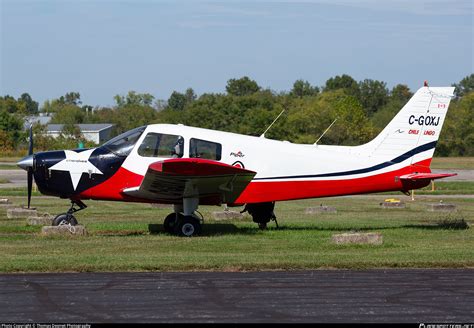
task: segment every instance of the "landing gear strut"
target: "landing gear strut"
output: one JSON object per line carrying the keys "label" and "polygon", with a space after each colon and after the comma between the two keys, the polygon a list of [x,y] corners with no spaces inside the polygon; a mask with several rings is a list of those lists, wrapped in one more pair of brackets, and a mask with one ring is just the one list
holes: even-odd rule
{"label": "landing gear strut", "polygon": [[176,235],[184,237],[190,237],[201,234],[202,228],[202,224],[203,218],[196,215],[198,204],[198,199],[192,198],[182,200],[184,205],[174,205],[174,213],[169,214],[165,219],[163,224],[165,232]]}
{"label": "landing gear strut", "polygon": [[[67,225],[74,226],[78,224],[78,220],[74,217],[73,213],[77,212],[86,208],[88,207],[81,201],[79,200],[71,200],[71,206],[69,210],[65,213],[60,214],[55,217],[52,224],[54,226]],[[76,204],[80,208],[74,208]]]}
{"label": "landing gear strut", "polygon": [[267,227],[267,223],[271,221],[271,220],[275,221],[277,229],[279,227],[275,216],[274,211],[275,202],[268,202],[264,203],[258,203],[246,204],[244,210],[240,213],[248,212],[252,217],[254,222],[258,223],[258,225],[261,230],[265,230]]}

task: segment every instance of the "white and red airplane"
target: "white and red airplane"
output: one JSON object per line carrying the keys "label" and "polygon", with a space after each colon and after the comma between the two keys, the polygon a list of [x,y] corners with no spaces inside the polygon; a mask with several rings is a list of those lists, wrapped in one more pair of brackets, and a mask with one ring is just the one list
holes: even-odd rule
{"label": "white and red airplane", "polygon": [[200,234],[202,219],[195,213],[199,205],[215,205],[244,206],[261,228],[274,218],[274,205],[276,201],[393,191],[405,192],[426,186],[433,180],[454,174],[431,174],[430,165],[454,89],[453,87],[425,87],[421,87],[378,136],[368,143],[358,146],[336,146],[293,143],[181,125],[155,124],[136,128],[116,137],[97,148],[33,153],[32,133],[30,129],[30,154],[17,164],[28,172],[28,206],[30,205],[32,180],[33,176],[41,193],[71,199],[71,208],[54,219],[54,225],[78,223],[73,213],[86,207],[83,201],[87,199],[174,204],[174,212],[165,218],[164,227],[167,232],[183,236]]}

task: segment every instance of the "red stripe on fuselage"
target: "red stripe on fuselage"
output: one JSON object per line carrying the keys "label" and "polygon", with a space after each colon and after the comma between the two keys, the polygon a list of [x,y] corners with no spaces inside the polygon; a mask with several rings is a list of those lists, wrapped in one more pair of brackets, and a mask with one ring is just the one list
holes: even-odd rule
{"label": "red stripe on fuselage", "polygon": [[104,182],[91,188],[84,191],[79,195],[81,199],[111,200],[128,201],[137,201],[132,198],[126,196],[122,194],[122,191],[127,188],[135,187],[140,185],[142,180],[143,180],[143,176],[132,172],[122,167],[120,167],[114,175],[110,178]]}
{"label": "red stripe on fuselage", "polygon": [[[429,165],[432,159],[428,159],[395,171],[373,175],[367,177],[341,180],[287,181],[276,181],[252,182],[244,191],[235,202],[236,204],[255,203],[277,201],[324,197],[359,194],[388,191],[410,190],[405,187],[400,180],[394,177],[415,172],[430,172]],[[409,186],[415,188],[425,187],[423,184]]]}
{"label": "red stripe on fuselage", "polygon": [[[424,173],[431,173],[429,166],[432,159],[428,159],[412,165],[393,171],[360,178],[340,180],[271,181],[251,182],[235,202],[237,204],[254,203],[324,197],[377,192],[406,190],[419,188],[425,185],[417,184],[407,186],[399,179],[394,178],[415,172]],[[121,167],[111,178],[101,184],[91,188],[81,193],[78,198],[85,199],[129,201],[145,201],[132,198],[127,196],[122,193],[123,189],[140,186],[143,176],[132,172]]]}

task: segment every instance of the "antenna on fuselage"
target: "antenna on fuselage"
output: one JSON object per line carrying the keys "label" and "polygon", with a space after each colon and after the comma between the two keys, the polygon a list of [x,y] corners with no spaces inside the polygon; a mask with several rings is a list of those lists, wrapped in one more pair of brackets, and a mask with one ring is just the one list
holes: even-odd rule
{"label": "antenna on fuselage", "polygon": [[265,138],[265,134],[272,126],[279,118],[283,113],[285,110],[284,108],[281,112],[275,119],[262,134],[263,135],[260,135],[261,138]]}
{"label": "antenna on fuselage", "polygon": [[322,134],[313,145],[317,145],[317,144],[320,140],[332,126],[337,120],[339,118],[336,118],[329,126]]}

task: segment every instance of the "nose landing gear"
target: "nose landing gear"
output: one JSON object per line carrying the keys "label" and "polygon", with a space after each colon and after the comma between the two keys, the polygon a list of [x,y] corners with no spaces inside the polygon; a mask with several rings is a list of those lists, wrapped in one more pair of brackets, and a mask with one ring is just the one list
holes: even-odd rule
{"label": "nose landing gear", "polygon": [[[86,208],[88,207],[81,201],[79,200],[71,200],[71,206],[69,210],[65,213],[60,214],[55,217],[52,224],[53,226],[66,225],[74,226],[78,224],[78,220],[74,217],[73,213],[77,212]],[[80,208],[74,208],[75,204],[76,205]]]}

